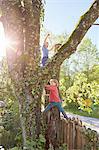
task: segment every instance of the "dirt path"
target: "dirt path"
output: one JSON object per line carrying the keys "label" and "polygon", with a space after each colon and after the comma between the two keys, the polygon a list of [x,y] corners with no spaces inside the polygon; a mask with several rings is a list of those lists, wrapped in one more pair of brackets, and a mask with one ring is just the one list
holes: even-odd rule
{"label": "dirt path", "polygon": [[71,117],[79,118],[87,128],[91,128],[93,130],[97,131],[99,134],[99,119],[97,118],[87,117],[74,114],[70,113],[67,112],[67,116],[73,118]]}

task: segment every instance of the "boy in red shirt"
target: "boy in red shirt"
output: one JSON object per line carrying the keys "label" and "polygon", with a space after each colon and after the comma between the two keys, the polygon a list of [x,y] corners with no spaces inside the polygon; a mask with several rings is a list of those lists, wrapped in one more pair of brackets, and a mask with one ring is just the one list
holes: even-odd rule
{"label": "boy in red shirt", "polygon": [[64,116],[64,118],[68,119],[68,118],[64,110],[61,105],[61,100],[59,96],[58,85],[58,81],[55,79],[51,79],[50,81],[50,85],[45,85],[45,89],[50,91],[49,98],[49,103],[45,109],[44,112],[46,112],[52,108],[53,107],[55,106],[59,109],[60,113],[61,111]]}

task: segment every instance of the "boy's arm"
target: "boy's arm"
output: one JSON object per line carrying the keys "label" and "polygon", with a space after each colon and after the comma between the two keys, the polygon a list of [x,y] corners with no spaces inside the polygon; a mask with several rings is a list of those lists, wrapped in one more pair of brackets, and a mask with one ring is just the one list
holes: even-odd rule
{"label": "boy's arm", "polygon": [[52,51],[50,50],[54,50],[55,45],[53,45],[49,50]]}
{"label": "boy's arm", "polygon": [[51,34],[47,34],[46,38],[45,36],[44,45],[46,43],[48,38],[50,35]]}
{"label": "boy's arm", "polygon": [[45,96],[49,96],[49,94],[45,94]]}
{"label": "boy's arm", "polygon": [[45,89],[47,90],[51,90],[50,91],[54,89],[52,85],[45,85]]}
{"label": "boy's arm", "polygon": [[63,45],[59,43],[60,44],[56,44],[52,46],[49,50],[53,50],[56,51]]}

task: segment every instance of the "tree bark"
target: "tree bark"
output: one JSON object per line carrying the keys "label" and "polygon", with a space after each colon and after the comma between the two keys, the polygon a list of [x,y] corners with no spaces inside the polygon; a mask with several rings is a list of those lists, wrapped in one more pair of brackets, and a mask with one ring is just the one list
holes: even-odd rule
{"label": "tree bark", "polygon": [[38,66],[40,59],[40,44],[39,46],[40,42],[40,19],[41,5],[41,3],[42,5],[41,0],[36,0],[38,1],[34,0],[24,0],[24,7],[25,13],[24,11],[25,25],[25,52],[26,52],[28,57],[27,61],[28,67],[29,65],[29,70],[30,70],[34,71],[36,67],[34,66]]}

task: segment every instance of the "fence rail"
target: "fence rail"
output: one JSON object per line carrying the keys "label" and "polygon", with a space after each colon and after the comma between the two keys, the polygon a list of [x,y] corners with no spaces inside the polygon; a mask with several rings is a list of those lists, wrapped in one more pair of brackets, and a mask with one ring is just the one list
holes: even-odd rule
{"label": "fence rail", "polygon": [[[57,108],[53,108],[48,114],[47,121],[47,127],[46,132],[47,138],[46,140],[48,144],[52,146],[54,150],[58,150],[60,145],[66,144],[67,146],[66,150],[99,150],[99,134],[95,131],[88,128],[88,129],[84,126],[83,125],[81,120],[73,118],[66,119],[62,118],[60,118],[60,114],[57,115],[58,111]],[[46,149],[45,147],[46,150],[48,149],[48,145]],[[64,148],[63,150],[65,150]]]}

